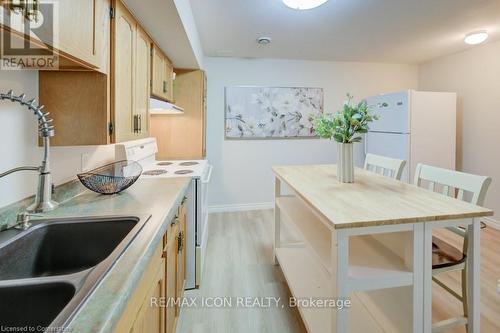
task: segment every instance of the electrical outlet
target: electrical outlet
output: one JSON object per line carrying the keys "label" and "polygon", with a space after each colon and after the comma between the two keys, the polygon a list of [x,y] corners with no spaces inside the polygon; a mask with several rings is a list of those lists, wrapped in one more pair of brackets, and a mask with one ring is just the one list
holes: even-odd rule
{"label": "electrical outlet", "polygon": [[81,156],[81,172],[89,171],[88,170],[88,166],[89,154],[87,153],[82,153]]}

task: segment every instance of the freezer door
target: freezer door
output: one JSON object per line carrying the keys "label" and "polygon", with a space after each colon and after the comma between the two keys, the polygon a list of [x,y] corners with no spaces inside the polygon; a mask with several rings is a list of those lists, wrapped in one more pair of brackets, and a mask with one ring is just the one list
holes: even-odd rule
{"label": "freezer door", "polygon": [[377,132],[368,132],[365,138],[365,153],[370,153],[383,156],[405,160],[406,162],[402,177],[402,181],[409,182],[410,176],[408,171],[410,142],[410,134],[381,133]]}
{"label": "freezer door", "polygon": [[367,99],[368,105],[372,113],[379,116],[379,120],[375,121],[369,125],[371,131],[402,133],[409,133],[409,99],[409,91],[404,91],[398,93],[381,95],[375,96]]}

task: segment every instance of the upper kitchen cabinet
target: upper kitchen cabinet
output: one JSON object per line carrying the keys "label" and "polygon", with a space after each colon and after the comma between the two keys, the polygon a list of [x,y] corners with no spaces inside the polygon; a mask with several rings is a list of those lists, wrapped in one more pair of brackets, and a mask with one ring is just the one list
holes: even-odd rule
{"label": "upper kitchen cabinet", "polygon": [[117,2],[115,8],[115,17],[112,27],[112,59],[112,69],[113,79],[111,82],[112,100],[111,105],[113,111],[114,119],[115,137],[117,142],[130,140],[133,136],[133,121],[135,121],[134,88],[134,72],[136,36],[136,21],[121,3]]}
{"label": "upper kitchen cabinet", "polygon": [[151,57],[152,66],[151,73],[152,77],[151,84],[151,94],[153,97],[171,102],[173,102],[174,97],[173,86],[173,77],[174,73],[172,64],[170,61],[159,48],[155,45],[152,50]]}
{"label": "upper kitchen cabinet", "polygon": [[115,16],[112,27],[112,72],[111,91],[112,97],[111,101],[112,114],[114,119],[115,137],[114,142],[121,142],[149,136],[148,127],[150,64],[150,57],[151,41],[149,37],[142,29],[132,15],[121,2],[117,1],[115,7]]}
{"label": "upper kitchen cabinet", "polygon": [[[59,69],[66,70],[95,70],[104,73],[108,72],[109,35],[110,11],[110,0],[60,0],[55,2],[56,6],[41,8],[49,5],[40,2],[8,1],[3,1],[4,11],[9,14],[3,17],[2,28],[10,30],[16,38],[24,39],[38,47],[47,47],[54,48],[59,55]],[[52,26],[42,24],[35,29],[27,30],[25,26],[31,22],[43,20],[39,16],[44,14],[53,15],[54,19],[46,21],[56,23]],[[33,6],[37,6],[41,13],[33,14]],[[25,33],[29,31],[30,35]]]}
{"label": "upper kitchen cabinet", "polygon": [[204,72],[200,70],[176,70],[176,76],[174,88],[175,104],[185,110],[182,114],[174,115],[167,115],[153,114],[151,117],[151,136],[156,137],[158,144],[158,159],[192,159],[196,158],[200,159],[206,157],[206,144],[205,140],[206,130],[206,77]]}
{"label": "upper kitchen cabinet", "polygon": [[146,32],[138,25],[137,31],[136,44],[136,62],[135,71],[136,73],[135,78],[136,84],[134,84],[135,88],[135,118],[136,122],[134,123],[140,127],[134,129],[141,137],[145,137],[149,136],[149,108],[151,72],[151,59],[150,57],[152,41]]}
{"label": "upper kitchen cabinet", "polygon": [[151,51],[152,41],[146,32],[123,4],[119,1],[113,1],[113,10],[114,16],[111,21],[111,36],[108,50],[109,74],[93,71],[40,71],[39,76],[39,94],[40,102],[54,119],[55,135],[50,144],[57,146],[82,145],[101,145],[143,138],[149,136],[149,109],[151,66]]}
{"label": "upper kitchen cabinet", "polygon": [[111,0],[59,0],[59,18],[60,22],[59,37],[59,48],[73,58],[78,59],[89,64],[97,70],[107,73],[107,64],[109,48],[110,1]]}

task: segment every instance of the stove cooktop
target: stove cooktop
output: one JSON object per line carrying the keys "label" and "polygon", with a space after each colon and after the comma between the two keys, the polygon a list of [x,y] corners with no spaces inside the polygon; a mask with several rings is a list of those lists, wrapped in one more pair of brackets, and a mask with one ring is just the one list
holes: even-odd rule
{"label": "stove cooktop", "polygon": [[142,164],[144,171],[141,175],[147,178],[155,178],[188,177],[200,178],[204,175],[208,167],[208,162],[205,160],[158,160],[153,159],[149,160],[144,160]]}

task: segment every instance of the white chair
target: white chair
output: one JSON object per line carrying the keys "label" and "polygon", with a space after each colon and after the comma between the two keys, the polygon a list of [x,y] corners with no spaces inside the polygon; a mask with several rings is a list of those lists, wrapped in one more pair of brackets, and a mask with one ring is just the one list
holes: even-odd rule
{"label": "white chair", "polygon": [[[463,248],[460,250],[438,237],[433,237],[433,254],[432,267],[433,281],[443,288],[456,298],[462,302],[464,315],[463,316],[447,320],[433,324],[433,332],[440,332],[455,326],[465,324],[467,330],[467,298],[466,289],[467,267],[466,262],[468,243],[468,233],[466,228],[462,227],[452,227],[447,229],[463,237],[464,241]],[[415,173],[414,184],[421,187],[425,186],[432,191],[439,191],[444,195],[450,196],[450,194],[460,200],[464,200],[476,205],[483,205],[488,188],[491,182],[491,178],[430,166],[422,164],[418,164]],[[462,275],[461,279],[462,289],[462,294],[460,295],[435,277],[444,272],[457,271],[461,270]]]}
{"label": "white chair", "polygon": [[373,154],[366,154],[364,169],[386,176],[399,180],[400,180],[406,161]]}

